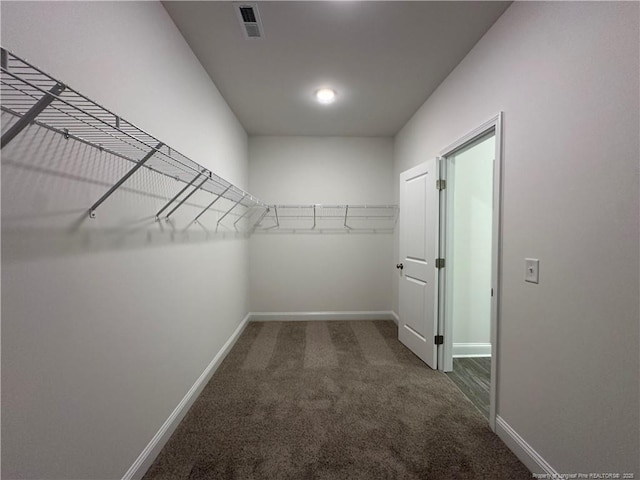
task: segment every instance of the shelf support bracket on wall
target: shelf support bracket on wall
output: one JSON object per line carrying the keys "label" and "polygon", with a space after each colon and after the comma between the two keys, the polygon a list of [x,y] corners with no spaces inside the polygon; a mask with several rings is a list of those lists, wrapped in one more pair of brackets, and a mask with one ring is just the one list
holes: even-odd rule
{"label": "shelf support bracket on wall", "polygon": [[246,211],[233,223],[234,227],[235,227],[238,222],[243,218],[251,211],[251,207],[248,207]]}
{"label": "shelf support bracket on wall", "polygon": [[140,168],[164,145],[162,142],[159,142],[157,146],[152,150],[145,155],[142,159],[138,161],[134,167],[132,168],[115,184],[97,201],[93,204],[89,210],[89,218],[95,218],[95,210],[110,196],[121,186]]}
{"label": "shelf support bracket on wall", "polygon": [[226,192],[232,187],[228,186],[224,191],[217,195],[215,199],[206,207],[190,222],[189,226],[197,221],[204,213],[210,209],[210,207],[214,205],[219,199],[223,197]]}
{"label": "shelf support bracket on wall", "polygon": [[168,220],[171,215],[181,206],[194,194],[209,180],[209,176],[205,176],[205,178],[187,195],[166,215],[166,219]]}
{"label": "shelf support bracket on wall", "polygon": [[[38,115],[65,89],[64,85],[57,83],[46,93],[14,124],[2,135],[0,148],[3,148],[28,125],[35,120]],[[2,52],[4,57],[6,57],[6,52],[3,48]],[[3,64],[2,68],[6,70],[6,68]]]}
{"label": "shelf support bracket on wall", "polygon": [[261,223],[264,218],[268,213],[270,211],[270,207],[266,206],[268,207],[265,207],[265,210],[255,223],[252,226],[251,231],[253,232],[257,226]]}
{"label": "shelf support bracket on wall", "polygon": [[201,172],[196,176],[185,186],[167,203],[156,213],[156,220],[159,220],[160,216],[172,203],[190,187],[194,184],[193,183],[205,172]]}
{"label": "shelf support bracket on wall", "polygon": [[348,215],[349,205],[346,205],[345,211],[344,222],[344,227],[348,229],[350,229],[350,228],[347,224],[347,219]]}
{"label": "shelf support bracket on wall", "polygon": [[274,209],[276,222],[277,227],[279,228],[280,226],[278,214],[277,205],[274,205]]}
{"label": "shelf support bracket on wall", "polygon": [[315,229],[316,225],[316,206],[314,203],[313,208],[313,225],[312,229]]}
{"label": "shelf support bracket on wall", "polygon": [[217,225],[219,225],[222,220],[239,204],[240,204],[242,200],[246,197],[247,194],[245,192],[240,199],[217,221]]}

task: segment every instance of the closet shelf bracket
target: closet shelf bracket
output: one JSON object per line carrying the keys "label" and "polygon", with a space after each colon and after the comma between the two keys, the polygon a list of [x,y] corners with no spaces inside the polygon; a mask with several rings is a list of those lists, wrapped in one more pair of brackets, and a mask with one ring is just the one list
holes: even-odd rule
{"label": "closet shelf bracket", "polygon": [[256,228],[262,221],[269,212],[270,211],[270,207],[265,207],[265,209],[261,216],[258,219],[252,226],[251,232],[252,231],[253,232]]}
{"label": "closet shelf bracket", "polygon": [[136,164],[133,168],[132,168],[117,182],[97,201],[93,204],[89,210],[89,218],[95,218],[95,210],[108,198],[121,186],[140,168],[164,145],[162,142],[159,142],[155,148],[150,151],[140,160]]}
{"label": "closet shelf bracket", "polygon": [[[39,101],[32,106],[6,133],[2,135],[0,148],[3,148],[28,125],[35,120],[38,115],[65,89],[65,86],[60,83],[56,83],[50,90],[41,97]],[[2,49],[3,56],[6,56],[6,51]],[[3,65],[3,69],[7,68]]]}
{"label": "closet shelf bracket", "polygon": [[160,221],[160,215],[179,197],[190,187],[192,186],[195,181],[203,175],[204,171],[199,173],[186,185],[168,202],[156,213],[156,221]]}
{"label": "closet shelf bracket", "polygon": [[218,226],[222,220],[233,210],[235,209],[237,205],[241,203],[241,201],[245,198],[246,194],[247,193],[243,194],[241,198],[235,202],[235,203],[222,217],[218,219],[217,224]]}
{"label": "closet shelf bracket", "polygon": [[216,196],[213,201],[208,204],[190,223],[189,225],[193,224],[194,223],[207,211],[221,198],[222,198],[227,191],[232,187],[228,186],[225,190]]}
{"label": "closet shelf bracket", "polygon": [[237,223],[245,217],[251,210],[251,208],[246,208],[248,209],[236,219],[233,224],[234,228],[236,228]]}
{"label": "closet shelf bracket", "polygon": [[344,226],[346,229],[350,229],[350,228],[347,224],[347,219],[348,215],[349,205],[346,205],[345,208],[344,225]]}
{"label": "closet shelf bracket", "polygon": [[168,220],[171,215],[181,206],[194,194],[209,180],[209,176],[205,174],[205,178],[188,194],[166,215],[166,219]]}

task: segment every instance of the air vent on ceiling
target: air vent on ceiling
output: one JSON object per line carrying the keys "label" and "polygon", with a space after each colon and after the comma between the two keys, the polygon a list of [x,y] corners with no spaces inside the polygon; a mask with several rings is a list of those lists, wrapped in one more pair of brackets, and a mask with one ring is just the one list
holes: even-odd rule
{"label": "air vent on ceiling", "polygon": [[233,4],[240,22],[242,31],[245,38],[254,39],[264,38],[264,34],[256,2],[253,3],[235,3]]}

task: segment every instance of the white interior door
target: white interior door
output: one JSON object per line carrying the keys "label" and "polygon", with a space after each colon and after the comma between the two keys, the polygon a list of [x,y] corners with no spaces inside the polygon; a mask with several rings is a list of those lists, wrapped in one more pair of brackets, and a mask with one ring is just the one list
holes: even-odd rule
{"label": "white interior door", "polygon": [[433,369],[437,368],[437,347],[435,343],[438,319],[438,271],[435,267],[435,261],[438,255],[439,193],[435,182],[439,179],[438,160],[433,159],[400,174],[400,242],[399,246],[400,260],[398,267],[401,273],[399,292],[399,340],[404,344]]}

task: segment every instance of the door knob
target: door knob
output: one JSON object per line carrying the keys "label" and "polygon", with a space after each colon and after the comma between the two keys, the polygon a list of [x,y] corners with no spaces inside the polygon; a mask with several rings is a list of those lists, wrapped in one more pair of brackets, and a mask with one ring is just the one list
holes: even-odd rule
{"label": "door knob", "polygon": [[396,268],[401,270],[403,269],[403,265],[404,264],[400,263],[396,265]]}

